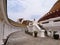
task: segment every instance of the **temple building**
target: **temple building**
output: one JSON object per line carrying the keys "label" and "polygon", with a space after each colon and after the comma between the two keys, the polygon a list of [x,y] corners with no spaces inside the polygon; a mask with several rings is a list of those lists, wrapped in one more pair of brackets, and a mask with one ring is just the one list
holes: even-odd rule
{"label": "temple building", "polygon": [[[41,18],[38,20],[38,23],[44,27],[47,32],[47,34],[48,36],[53,38],[53,35],[55,31],[57,35],[58,33],[60,35],[60,0],[57,0],[57,1],[53,6],[50,11]],[[60,38],[60,36],[58,37]]]}
{"label": "temple building", "polygon": [[39,21],[39,22],[42,21],[52,18],[59,17],[60,15],[60,0],[56,2],[49,12],[42,17]]}
{"label": "temple building", "polygon": [[53,6],[50,11],[41,18],[40,18],[38,22],[40,23],[38,24],[41,24],[46,30],[50,30],[54,31],[52,30],[56,31],[55,30],[59,31],[60,29],[60,0],[58,0]]}
{"label": "temple building", "polygon": [[26,30],[26,28],[27,24],[26,23],[25,25],[26,21],[22,23],[24,24],[16,22],[8,18],[7,11],[7,0],[0,0],[0,45],[4,44],[3,43],[3,39],[4,40],[11,34],[18,31],[22,31],[22,32]]}
{"label": "temple building", "polygon": [[[51,34],[51,35],[48,33],[50,36],[53,36],[53,34],[54,31],[59,32],[59,36],[60,34],[60,0],[57,0],[57,1],[53,6],[50,11],[41,18],[38,20],[39,24],[43,26],[47,32],[50,32]],[[51,32],[52,32],[52,33],[51,33]]]}

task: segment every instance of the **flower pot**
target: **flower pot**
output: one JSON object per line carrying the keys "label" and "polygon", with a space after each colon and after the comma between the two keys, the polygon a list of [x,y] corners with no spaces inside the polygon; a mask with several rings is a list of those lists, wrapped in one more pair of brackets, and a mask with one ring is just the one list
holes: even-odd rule
{"label": "flower pot", "polygon": [[53,35],[54,39],[59,39],[59,34],[55,34]]}
{"label": "flower pot", "polygon": [[36,31],[34,31],[34,37],[37,37],[38,32]]}

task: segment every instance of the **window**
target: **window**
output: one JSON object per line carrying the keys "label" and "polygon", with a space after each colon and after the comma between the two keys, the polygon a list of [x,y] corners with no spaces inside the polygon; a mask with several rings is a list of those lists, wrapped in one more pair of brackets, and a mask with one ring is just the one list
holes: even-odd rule
{"label": "window", "polygon": [[41,24],[45,24],[50,22],[44,22]]}
{"label": "window", "polygon": [[54,22],[59,22],[60,20],[60,19],[58,20],[54,20]]}

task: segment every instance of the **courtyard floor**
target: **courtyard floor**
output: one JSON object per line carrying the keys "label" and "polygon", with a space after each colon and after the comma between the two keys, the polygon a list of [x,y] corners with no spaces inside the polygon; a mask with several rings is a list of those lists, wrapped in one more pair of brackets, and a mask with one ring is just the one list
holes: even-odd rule
{"label": "courtyard floor", "polygon": [[41,38],[43,37],[38,37],[36,38],[27,34],[26,34],[23,32],[15,32],[17,33],[13,33],[9,38],[6,45],[60,45],[60,40],[56,40],[52,38],[47,37]]}

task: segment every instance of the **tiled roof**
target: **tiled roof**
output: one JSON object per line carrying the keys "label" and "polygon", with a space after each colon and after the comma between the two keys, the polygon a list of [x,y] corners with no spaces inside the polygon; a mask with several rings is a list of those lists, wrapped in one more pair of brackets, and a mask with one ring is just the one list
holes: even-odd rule
{"label": "tiled roof", "polygon": [[54,6],[53,4],[53,6],[50,11],[50,12],[60,9],[60,0],[56,2]]}
{"label": "tiled roof", "polygon": [[38,22],[52,18],[59,17],[60,17],[60,0],[56,2],[55,5],[54,4],[50,11],[41,18],[40,18]]}
{"label": "tiled roof", "polygon": [[22,24],[21,24],[12,20],[8,18],[9,23],[14,26],[19,27],[26,27],[28,25]]}

